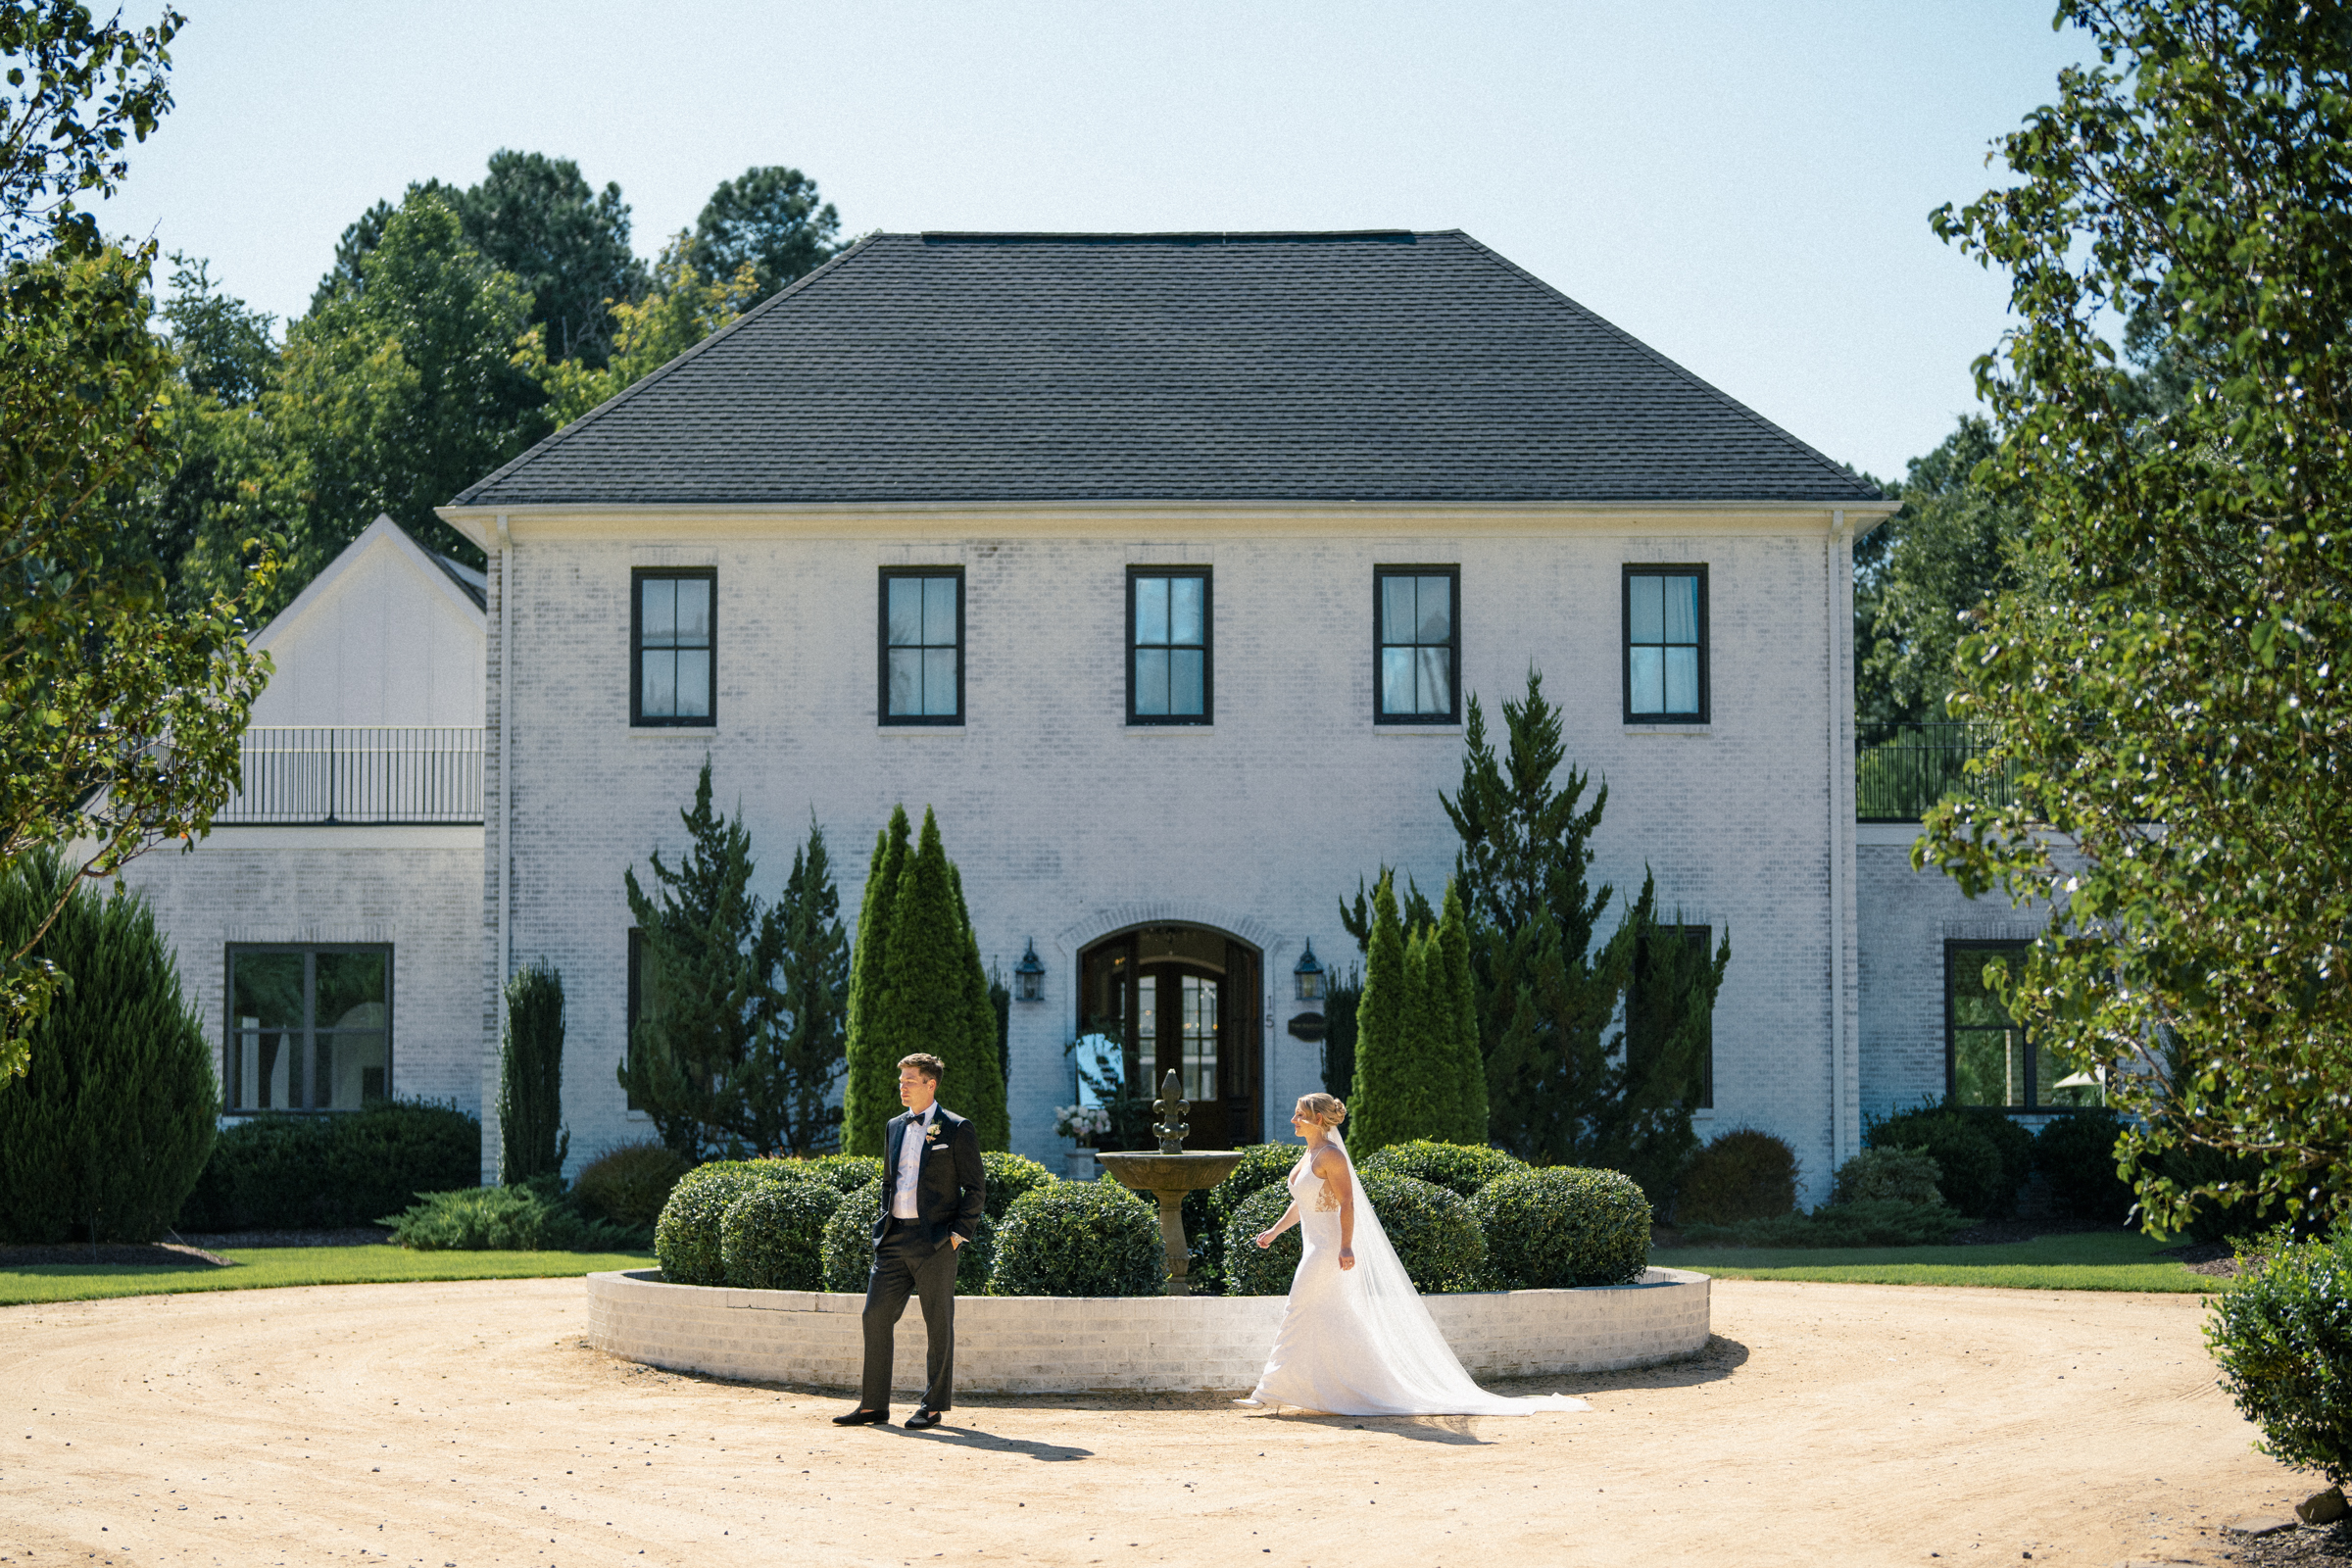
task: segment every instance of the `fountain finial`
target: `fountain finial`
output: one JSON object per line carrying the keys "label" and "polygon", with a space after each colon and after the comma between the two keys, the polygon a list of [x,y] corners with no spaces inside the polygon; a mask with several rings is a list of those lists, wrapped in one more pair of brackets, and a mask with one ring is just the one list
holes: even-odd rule
{"label": "fountain finial", "polygon": [[1161,1119],[1154,1129],[1162,1155],[1183,1153],[1183,1141],[1190,1128],[1185,1118],[1189,1108],[1189,1102],[1181,1098],[1181,1086],[1178,1074],[1172,1069],[1165,1074],[1159,1098],[1152,1102]]}

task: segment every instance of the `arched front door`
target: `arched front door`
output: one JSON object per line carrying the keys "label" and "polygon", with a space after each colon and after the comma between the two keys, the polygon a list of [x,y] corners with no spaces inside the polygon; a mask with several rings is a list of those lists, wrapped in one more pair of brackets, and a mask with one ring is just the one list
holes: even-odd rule
{"label": "arched front door", "polygon": [[1234,1148],[1262,1141],[1258,955],[1254,949],[1212,928],[1188,925],[1156,925],[1129,930],[1081,953],[1078,1033],[1105,1035],[1121,1044],[1128,1082],[1154,1096],[1168,1071],[1176,1071],[1190,1103],[1188,1149]]}

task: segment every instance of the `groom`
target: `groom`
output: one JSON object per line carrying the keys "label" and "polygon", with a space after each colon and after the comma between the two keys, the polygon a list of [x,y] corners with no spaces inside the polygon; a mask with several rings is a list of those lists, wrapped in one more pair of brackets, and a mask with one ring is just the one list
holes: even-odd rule
{"label": "groom", "polygon": [[833,1419],[835,1425],[850,1426],[886,1422],[894,1358],[894,1331],[911,1292],[919,1296],[927,1337],[927,1385],[921,1400],[904,1424],[909,1431],[935,1427],[952,1402],[955,1282],[958,1249],[973,1238],[984,1207],[985,1170],[974,1125],[936,1103],[944,1062],[928,1053],[907,1055],[899,1062],[899,1093],[907,1111],[887,1124],[884,1150],[886,1207],[875,1226],[875,1251],[863,1314],[864,1359],[860,1406]]}

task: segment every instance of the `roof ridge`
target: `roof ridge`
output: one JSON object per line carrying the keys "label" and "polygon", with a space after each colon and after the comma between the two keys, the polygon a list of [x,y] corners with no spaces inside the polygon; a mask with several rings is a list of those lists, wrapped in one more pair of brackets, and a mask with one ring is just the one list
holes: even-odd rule
{"label": "roof ridge", "polygon": [[879,239],[906,237],[877,230],[859,237],[815,268],[570,422],[555,430],[456,496],[449,505],[467,506],[474,495],[575,438],[578,433],[657,383],[666,379],[679,368],[754,319],[768,313],[782,301],[796,295]]}
{"label": "roof ridge", "polygon": [[[1758,427],[1818,461],[1833,476],[1869,489],[1854,471],[1651,346],[1464,231],[1453,231],[1463,243],[1499,267],[1561,301],[1611,335]],[[1855,500],[1885,499],[1857,494]]]}

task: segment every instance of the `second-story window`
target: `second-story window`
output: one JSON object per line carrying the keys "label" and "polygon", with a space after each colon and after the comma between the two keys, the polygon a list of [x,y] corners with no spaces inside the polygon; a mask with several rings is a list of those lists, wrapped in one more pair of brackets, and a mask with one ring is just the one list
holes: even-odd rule
{"label": "second-story window", "polygon": [[883,571],[881,582],[881,666],[880,722],[890,725],[959,724],[963,721],[963,580],[960,568],[890,568]]}
{"label": "second-story window", "polygon": [[1450,566],[1376,567],[1377,647],[1375,715],[1377,722],[1453,722],[1458,716],[1456,682],[1459,648],[1457,606],[1458,568]]}
{"label": "second-story window", "polygon": [[1704,565],[1627,565],[1624,577],[1624,648],[1625,718],[1627,722],[1702,723],[1708,720],[1707,574]]}
{"label": "second-story window", "polygon": [[714,723],[715,572],[710,568],[638,570],[633,573],[632,639],[632,722],[639,726],[709,725]]}
{"label": "second-story window", "polygon": [[1212,721],[1213,687],[1211,662],[1211,579],[1206,568],[1130,567],[1128,587],[1129,677],[1128,720],[1132,724],[1206,724]]}

